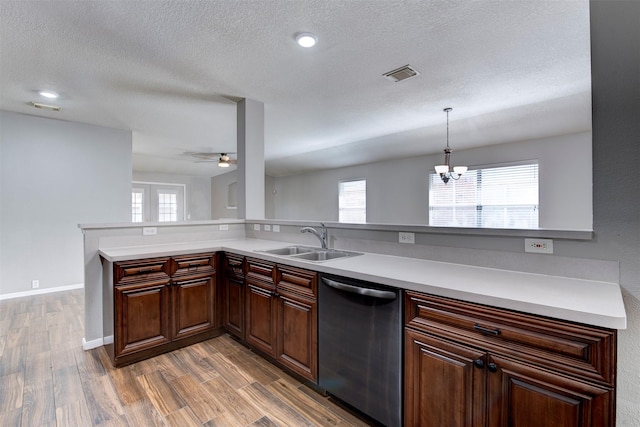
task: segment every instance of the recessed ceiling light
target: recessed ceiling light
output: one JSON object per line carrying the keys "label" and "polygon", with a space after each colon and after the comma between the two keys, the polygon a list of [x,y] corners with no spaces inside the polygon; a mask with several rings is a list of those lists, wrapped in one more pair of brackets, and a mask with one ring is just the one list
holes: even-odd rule
{"label": "recessed ceiling light", "polygon": [[308,48],[312,47],[317,43],[318,39],[314,34],[304,32],[306,33],[298,33],[295,35],[295,39],[300,46],[303,47]]}
{"label": "recessed ceiling light", "polygon": [[49,99],[54,99],[59,97],[58,93],[48,90],[42,90],[38,93],[42,96]]}

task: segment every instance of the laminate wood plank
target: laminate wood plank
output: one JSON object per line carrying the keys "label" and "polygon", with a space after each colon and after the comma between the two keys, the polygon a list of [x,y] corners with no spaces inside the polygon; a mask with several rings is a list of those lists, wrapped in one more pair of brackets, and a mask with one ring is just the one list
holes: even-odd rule
{"label": "laminate wood plank", "polygon": [[208,361],[198,353],[190,348],[192,347],[186,347],[173,353],[178,360],[185,366],[187,367],[189,374],[194,377],[200,382],[204,382],[219,376],[219,375]]}
{"label": "laminate wood plank", "polygon": [[235,353],[239,351],[245,351],[244,347],[240,345],[227,335],[222,335],[222,336],[203,342],[203,345],[210,347],[209,353],[219,353],[226,356]]}
{"label": "laminate wood plank", "polygon": [[168,426],[175,427],[200,427],[202,424],[189,407],[184,407],[166,416],[166,422]]}
{"label": "laminate wood plank", "polygon": [[81,426],[90,426],[92,425],[87,406],[85,400],[76,400],[56,408],[56,419],[58,427]]}
{"label": "laminate wood plank", "polygon": [[151,403],[150,401],[146,400],[137,402],[125,408],[125,416],[131,426],[140,427],[165,427],[166,423],[164,418]]}
{"label": "laminate wood plank", "polygon": [[259,419],[264,415],[235,390],[222,376],[203,383],[203,385],[210,393],[217,402],[219,406],[224,408],[229,415],[241,422],[245,426]]}
{"label": "laminate wood plank", "polygon": [[17,372],[6,375],[0,377],[0,383],[2,386],[2,391],[0,394],[0,412],[8,412],[22,407],[23,403],[24,381],[23,372]]}
{"label": "laminate wood plank", "polygon": [[262,366],[257,364],[251,354],[247,354],[242,352],[238,352],[227,356],[228,360],[236,366],[242,371],[248,374],[256,381],[264,385],[266,385],[281,378],[277,374],[269,370],[262,368]]}
{"label": "laminate wood plank", "polygon": [[27,312],[24,312],[20,313],[16,313],[12,316],[10,325],[9,326],[9,330],[14,330],[21,329],[27,327],[28,327],[29,313]]}
{"label": "laminate wood plank", "polygon": [[70,347],[66,347],[60,348],[52,348],[50,355],[51,359],[52,369],[55,370],[76,365],[74,350]]}
{"label": "laminate wood plank", "polygon": [[322,405],[345,421],[346,425],[358,427],[366,427],[372,425],[348,411],[341,406],[335,403],[328,397],[323,396],[315,391],[304,385],[301,385],[298,390]]}
{"label": "laminate wood plank", "polygon": [[27,347],[28,341],[30,331],[28,326],[24,326],[22,327],[9,329],[6,336],[6,346],[9,348],[21,347],[22,346]]}
{"label": "laminate wood plank", "polygon": [[2,376],[18,372],[22,372],[24,370],[26,355],[26,346],[21,346],[17,347],[6,347],[0,360],[0,376]]}
{"label": "laminate wood plank", "polygon": [[67,405],[73,402],[80,400],[84,401],[84,393],[78,371],[75,365],[67,366],[53,371],[53,381],[55,405],[56,409]]}
{"label": "laminate wood plank", "polygon": [[52,369],[51,356],[50,352],[43,352],[37,354],[28,356],[25,361],[24,368],[24,374],[25,384],[39,384],[47,381],[51,384],[52,380]]}
{"label": "laminate wood plank", "polygon": [[83,383],[85,398],[91,419],[94,425],[102,424],[108,421],[119,421],[124,414],[124,411],[118,397],[114,387],[108,375],[91,379]]}
{"label": "laminate wood plank", "polygon": [[50,352],[49,336],[48,331],[37,331],[31,330],[31,332],[28,336],[27,345],[27,357],[38,354],[46,352]]}
{"label": "laminate wood plank", "polygon": [[238,389],[248,385],[255,380],[246,372],[244,372],[239,369],[228,359],[223,355],[219,353],[215,353],[206,358],[207,362],[211,364],[218,374],[224,378],[234,389]]}
{"label": "laminate wood plank", "polygon": [[257,407],[264,409],[269,416],[269,418],[275,422],[285,425],[300,426],[315,426],[312,422],[281,400],[269,392],[266,388],[259,383],[255,382],[237,391],[239,394],[252,404]]}
{"label": "laminate wood plank", "polygon": [[279,380],[265,386],[267,390],[301,414],[306,418],[319,425],[326,426],[335,426],[341,424],[343,420],[336,414],[327,410],[323,405],[300,392],[298,388],[292,386],[286,381]]}
{"label": "laminate wood plank", "polygon": [[274,374],[294,387],[298,387],[302,384],[301,382],[284,371],[271,363],[260,356],[256,354],[251,354],[250,356],[253,361],[262,369],[266,371]]}
{"label": "laminate wood plank", "polygon": [[[4,349],[6,345],[6,335],[0,335],[0,361],[4,352]],[[0,329],[2,326],[0,322],[0,324]]]}
{"label": "laminate wood plank", "polygon": [[173,352],[171,352],[155,357],[156,367],[168,381],[178,378],[185,375],[189,375],[189,371],[185,365],[175,356]]}
{"label": "laminate wood plank", "polygon": [[203,424],[204,427],[246,427],[248,424],[241,419],[236,417],[232,412],[227,412],[225,411],[217,416],[216,418],[210,420]]}
{"label": "laminate wood plank", "polygon": [[149,373],[139,376],[138,380],[149,399],[161,415],[165,416],[172,412],[177,410],[185,406],[185,403],[179,395],[175,391],[159,371]]}
{"label": "laminate wood plank", "polygon": [[22,426],[33,426],[56,425],[56,411],[54,403],[54,391],[51,377],[49,379],[35,383],[25,384],[22,411],[23,411],[22,422]]}
{"label": "laminate wood plank", "polygon": [[266,416],[265,416],[250,425],[252,427],[279,427],[279,425],[275,423]]}
{"label": "laminate wood plank", "polygon": [[76,364],[82,381],[88,381],[95,378],[100,378],[107,374],[101,359],[99,351],[81,351],[74,353]]}
{"label": "laminate wood plank", "polygon": [[131,365],[117,369],[110,370],[108,374],[114,384],[116,392],[122,405],[128,406],[145,399],[146,395],[137,379],[137,378]]}
{"label": "laminate wood plank", "polygon": [[10,411],[4,412],[0,412],[0,426],[21,426],[22,410],[23,409],[19,408],[18,409],[14,409]]}
{"label": "laminate wood plank", "polygon": [[222,408],[218,406],[216,401],[206,388],[202,386],[200,382],[191,375],[186,375],[171,381],[173,387],[186,403],[200,421],[200,423],[204,423],[216,417],[223,412]]}

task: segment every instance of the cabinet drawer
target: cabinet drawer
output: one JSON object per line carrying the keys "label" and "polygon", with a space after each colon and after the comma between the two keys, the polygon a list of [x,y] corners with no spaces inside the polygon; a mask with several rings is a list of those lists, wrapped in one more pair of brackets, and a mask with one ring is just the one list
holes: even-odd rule
{"label": "cabinet drawer", "polygon": [[284,293],[293,293],[310,298],[315,299],[317,295],[317,274],[316,272],[283,265],[278,265],[277,274],[277,283],[278,291]]}
{"label": "cabinet drawer", "polygon": [[173,269],[174,269],[173,276],[209,275],[215,273],[215,259],[216,255],[212,253],[202,253],[198,254],[186,255],[173,257],[174,264]]}
{"label": "cabinet drawer", "polygon": [[233,277],[241,279],[244,278],[245,272],[244,265],[245,265],[243,256],[234,254],[225,254],[224,265],[225,277]]}
{"label": "cabinet drawer", "polygon": [[156,258],[118,262],[114,263],[114,279],[116,285],[132,283],[139,281],[151,281],[162,280],[169,277],[170,273],[170,257],[163,257],[161,258]]}
{"label": "cabinet drawer", "polygon": [[608,330],[491,307],[412,292],[406,292],[405,318],[406,326],[477,346],[499,353],[506,354],[539,366],[609,385],[614,384],[615,367],[616,347],[616,331]]}
{"label": "cabinet drawer", "polygon": [[251,258],[246,258],[246,277],[249,281],[251,279],[269,283],[269,284],[274,285],[275,281],[275,264],[270,262]]}

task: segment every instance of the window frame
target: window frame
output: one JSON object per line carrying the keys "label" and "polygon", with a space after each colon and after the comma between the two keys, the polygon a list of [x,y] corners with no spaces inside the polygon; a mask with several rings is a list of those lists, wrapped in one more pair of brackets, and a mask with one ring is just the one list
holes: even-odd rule
{"label": "window frame", "polygon": [[[360,178],[356,179],[349,179],[339,180],[338,185],[338,222],[348,224],[366,224],[367,220],[367,193],[366,178]],[[354,183],[359,182],[364,183],[364,207],[351,207],[342,205],[344,190],[344,184]],[[359,210],[363,210],[363,218],[354,220],[351,219],[351,216],[345,214],[347,212],[353,212]]]}

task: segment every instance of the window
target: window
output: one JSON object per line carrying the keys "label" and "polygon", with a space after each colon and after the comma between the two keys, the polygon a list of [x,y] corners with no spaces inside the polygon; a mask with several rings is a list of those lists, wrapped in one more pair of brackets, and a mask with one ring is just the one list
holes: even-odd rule
{"label": "window", "polygon": [[350,223],[366,223],[366,180],[358,180],[354,181],[339,181],[339,222]]}
{"label": "window", "polygon": [[158,192],[158,221],[162,222],[166,222],[177,221],[178,206],[176,193],[168,193]]}
{"label": "window", "polygon": [[434,226],[489,228],[510,228],[527,229],[538,228],[539,199],[538,184],[538,161],[519,164],[470,170],[457,181],[451,180],[445,185],[438,174],[430,174],[429,207],[429,225]]}
{"label": "window", "polygon": [[144,198],[144,191],[141,189],[132,189],[132,222],[143,222],[144,218],[143,216],[144,210],[144,206],[143,202]]}

